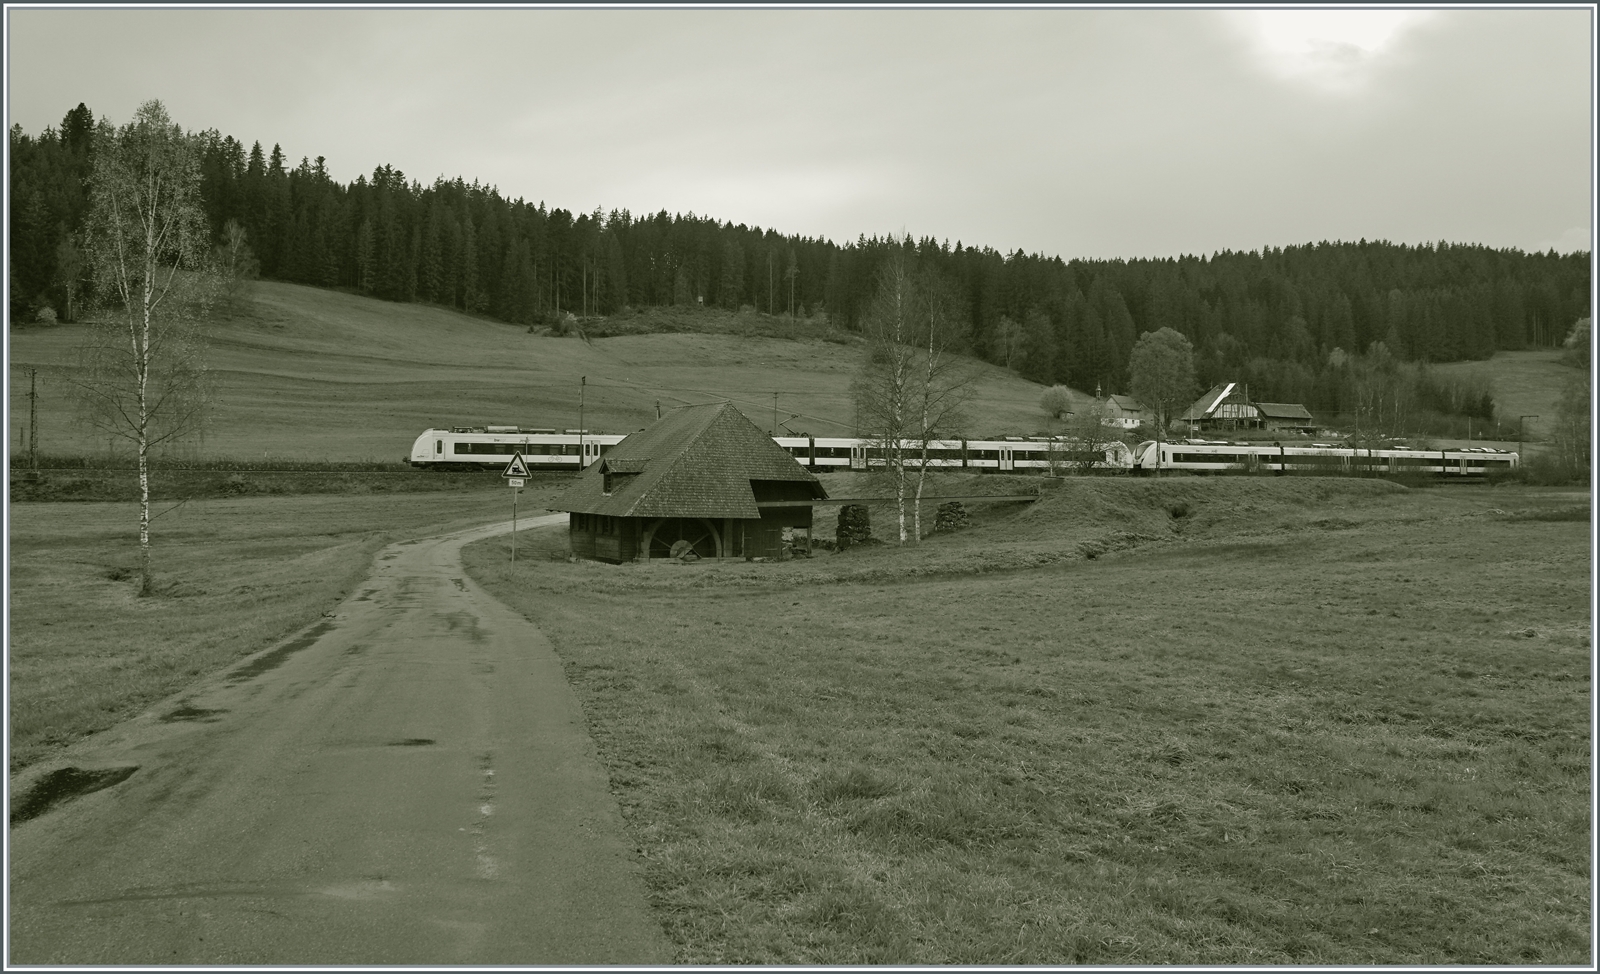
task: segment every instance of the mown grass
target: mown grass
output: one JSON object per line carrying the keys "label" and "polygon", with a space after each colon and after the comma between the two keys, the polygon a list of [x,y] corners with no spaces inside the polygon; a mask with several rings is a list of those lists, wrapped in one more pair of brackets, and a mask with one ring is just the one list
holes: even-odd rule
{"label": "mown grass", "polygon": [[1414,491],[1363,482],[1173,478],[1157,481],[1080,481],[1026,509],[993,507],[970,532],[931,539],[916,552],[879,548],[786,563],[617,566],[562,562],[559,530],[520,540],[548,557],[506,565],[503,538],[467,548],[470,571],[551,635],[582,701],[632,834],[643,851],[653,904],[686,963],[1261,964],[1586,963],[1589,957],[1590,683],[1588,527],[1566,512],[1588,502],[1585,494],[1486,488]]}
{"label": "mown grass", "polygon": [[448,493],[393,496],[308,496],[194,501],[156,520],[152,532],[157,595],[136,597],[137,529],[134,505],[125,503],[16,503],[9,507],[10,604],[9,636],[10,765],[13,772],[46,757],[54,749],[124,719],[199,678],[266,647],[310,623],[339,602],[370,569],[375,550],[392,541],[510,517],[509,493],[497,485]]}
{"label": "mown grass", "polygon": [[[397,303],[304,286],[262,281],[240,312],[210,322],[208,357],[219,391],[203,442],[189,447],[205,457],[399,462],[424,428],[494,423],[565,429],[579,426],[579,379],[586,376],[584,426],[625,434],[648,425],[662,409],[729,398],[763,429],[771,427],[776,392],[780,423],[819,435],[850,435],[856,417],[849,387],[864,350],[831,331],[820,317],[793,324],[766,316],[686,309],[656,309],[585,324],[597,333],[615,330],[615,337],[556,337],[438,307]],[[37,449],[49,453],[99,453],[109,446],[76,421],[70,383],[82,326],[59,325],[16,330],[10,334],[12,455],[26,455],[30,367],[37,367]],[[972,428],[983,435],[1032,432],[1043,425],[1038,386],[996,366],[980,364]]]}

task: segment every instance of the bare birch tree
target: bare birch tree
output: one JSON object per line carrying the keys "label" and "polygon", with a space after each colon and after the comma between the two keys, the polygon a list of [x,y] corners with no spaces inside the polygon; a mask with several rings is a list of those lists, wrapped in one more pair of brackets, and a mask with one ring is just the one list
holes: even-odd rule
{"label": "bare birch tree", "polygon": [[913,416],[916,346],[911,342],[915,306],[913,274],[906,257],[897,248],[889,254],[878,274],[877,289],[864,317],[868,356],[853,388],[862,436],[880,451],[895,493],[899,544],[906,542],[906,448]]}
{"label": "bare birch tree", "polygon": [[75,383],[84,418],[102,433],[131,442],[137,455],[139,506],[139,594],[151,593],[149,458],[153,448],[199,431],[211,394],[200,325],[216,291],[216,277],[207,261],[211,251],[199,193],[200,180],[196,142],[171,120],[159,100],[141,104],[131,123],[116,129],[105,119],[97,126],[94,168],[89,180],[90,209],[85,224],[82,247],[94,287],[95,311],[89,318]]}
{"label": "bare birch tree", "polygon": [[[853,388],[863,436],[878,450],[894,492],[899,543],[921,538],[920,502],[924,492],[933,442],[958,428],[964,404],[969,400],[973,377],[969,362],[957,353],[960,332],[957,300],[948,287],[929,274],[918,274],[903,251],[894,250],[879,271],[877,290],[864,318],[869,354]],[[915,459],[918,471],[913,485],[907,467]],[[907,522],[908,499],[911,507],[909,532]]]}

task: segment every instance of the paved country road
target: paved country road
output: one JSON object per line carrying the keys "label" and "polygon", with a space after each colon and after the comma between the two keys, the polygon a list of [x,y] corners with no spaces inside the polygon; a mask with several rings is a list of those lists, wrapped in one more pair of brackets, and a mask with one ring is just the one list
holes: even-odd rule
{"label": "paved country road", "polygon": [[[390,547],[380,553],[372,576],[327,619],[287,643],[252,657],[186,695],[99,736],[13,784],[12,815],[35,782],[69,764],[84,773],[138,768],[119,783],[67,801],[10,829],[9,964],[664,964],[672,949],[646,911],[643,886],[578,707],[549,643],[535,627],[481,590],[460,570],[461,545],[511,528],[508,523]],[[522,521],[525,527],[559,523],[559,516]]]}

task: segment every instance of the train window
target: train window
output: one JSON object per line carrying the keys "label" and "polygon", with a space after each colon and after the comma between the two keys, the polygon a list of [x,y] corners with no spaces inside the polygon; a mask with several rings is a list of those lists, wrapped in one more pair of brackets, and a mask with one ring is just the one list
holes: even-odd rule
{"label": "train window", "polygon": [[442,440],[435,440],[435,454],[438,455],[443,453],[443,444]]}
{"label": "train window", "polygon": [[453,443],[453,452],[457,454],[466,454],[471,452],[470,446],[472,445],[460,442]]}

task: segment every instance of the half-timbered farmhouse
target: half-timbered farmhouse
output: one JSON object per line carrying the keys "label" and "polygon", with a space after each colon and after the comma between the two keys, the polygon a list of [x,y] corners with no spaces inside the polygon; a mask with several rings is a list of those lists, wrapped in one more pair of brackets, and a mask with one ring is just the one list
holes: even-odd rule
{"label": "half-timbered farmhouse", "polygon": [[784,528],[811,528],[813,503],[828,497],[819,480],[728,402],[678,408],[647,428],[624,438],[580,474],[576,482],[550,509],[569,512],[570,547],[575,557],[617,563],[679,556],[688,550],[703,558],[778,558],[782,556]]}
{"label": "half-timbered farmhouse", "polygon": [[1248,399],[1244,389],[1239,383],[1224,383],[1213,387],[1200,397],[1179,418],[1193,431],[1231,430],[1259,428],[1261,421],[1259,410]]}

